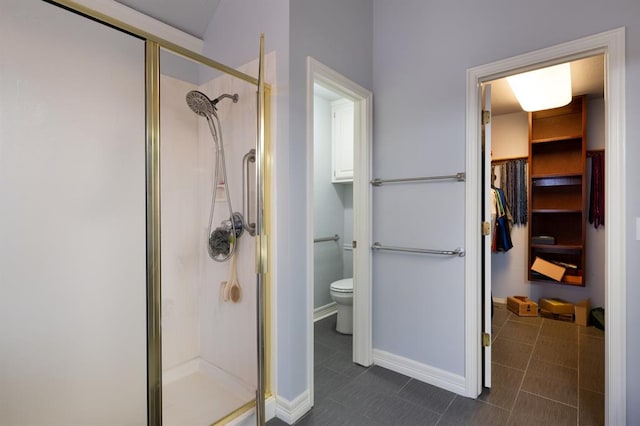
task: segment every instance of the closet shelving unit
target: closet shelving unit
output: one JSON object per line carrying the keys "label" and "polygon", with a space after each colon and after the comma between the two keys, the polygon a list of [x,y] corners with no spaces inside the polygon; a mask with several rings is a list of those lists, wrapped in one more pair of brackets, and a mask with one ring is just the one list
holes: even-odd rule
{"label": "closet shelving unit", "polygon": [[[585,247],[587,204],[586,177],[586,100],[584,96],[574,97],[569,105],[553,109],[529,113],[529,214],[528,280],[532,281],[557,282],[530,269],[537,257],[551,262],[569,265],[561,284],[585,286]],[[553,237],[554,244],[534,243],[534,237],[547,236]]]}

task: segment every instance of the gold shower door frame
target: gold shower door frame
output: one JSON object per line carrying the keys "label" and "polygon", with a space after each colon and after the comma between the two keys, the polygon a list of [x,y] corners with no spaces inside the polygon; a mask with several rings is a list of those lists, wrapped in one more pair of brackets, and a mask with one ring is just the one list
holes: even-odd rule
{"label": "gold shower door frame", "polygon": [[258,372],[256,399],[238,408],[220,420],[215,424],[224,424],[255,407],[257,424],[265,424],[265,399],[271,395],[270,386],[270,297],[271,279],[267,269],[270,259],[268,255],[268,237],[270,230],[271,197],[269,189],[271,185],[270,128],[270,86],[264,83],[264,37],[260,37],[259,62],[259,78],[241,72],[100,12],[71,0],[51,0],[51,2],[90,18],[116,28],[145,40],[146,112],[146,180],[147,296],[147,421],[149,425],[162,425],[162,370],[160,318],[161,314],[160,184],[160,52],[161,48],[240,79],[256,86],[258,95],[258,115],[256,161],[256,191],[258,195],[256,225],[257,324]]}

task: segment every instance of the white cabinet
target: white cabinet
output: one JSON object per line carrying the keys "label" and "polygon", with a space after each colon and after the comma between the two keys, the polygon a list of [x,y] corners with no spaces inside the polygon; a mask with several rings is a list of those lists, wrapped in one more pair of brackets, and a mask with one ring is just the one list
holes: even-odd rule
{"label": "white cabinet", "polygon": [[353,181],[354,146],[354,104],[351,100],[341,99],[331,103],[332,123],[332,182],[336,183]]}

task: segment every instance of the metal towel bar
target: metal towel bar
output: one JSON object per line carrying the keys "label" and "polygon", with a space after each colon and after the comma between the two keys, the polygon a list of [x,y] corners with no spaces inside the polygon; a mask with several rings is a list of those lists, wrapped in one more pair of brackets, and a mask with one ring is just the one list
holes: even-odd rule
{"label": "metal towel bar", "polygon": [[459,182],[464,182],[466,178],[466,174],[463,172],[452,175],[436,176],[421,177],[409,178],[385,179],[378,179],[380,178],[373,179],[370,183],[374,186],[380,186],[386,183],[418,182],[432,181],[437,180],[449,180],[453,179]]}
{"label": "metal towel bar", "polygon": [[439,250],[423,249],[415,248],[399,247],[389,246],[383,245],[378,242],[374,242],[371,249],[378,250],[391,251],[406,252],[428,254],[455,256],[464,257],[465,253],[463,249],[457,248],[454,250]]}
{"label": "metal towel bar", "polygon": [[314,243],[330,241],[338,241],[340,238],[338,234],[335,234],[335,235],[328,237],[316,238],[314,239]]}

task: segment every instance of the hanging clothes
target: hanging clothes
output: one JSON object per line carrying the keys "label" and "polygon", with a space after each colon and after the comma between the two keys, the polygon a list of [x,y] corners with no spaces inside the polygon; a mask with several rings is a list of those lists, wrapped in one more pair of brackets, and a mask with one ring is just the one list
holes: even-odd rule
{"label": "hanging clothes", "polygon": [[596,229],[601,225],[604,225],[604,217],[605,213],[604,208],[605,191],[604,182],[604,152],[596,152],[591,155],[591,174],[590,193],[589,216],[589,223],[594,225]]}
{"label": "hanging clothes", "polygon": [[511,249],[513,245],[511,238],[511,232],[513,220],[508,208],[504,192],[501,188],[491,187],[492,207],[492,216],[495,220],[492,228],[493,232],[492,237],[492,250],[505,252]]}
{"label": "hanging clothes", "polygon": [[506,202],[513,216],[513,223],[516,225],[526,225],[528,220],[528,197],[527,193],[528,183],[528,159],[511,160],[503,161],[492,166],[493,173],[497,178],[497,186],[503,189],[506,198]]}

